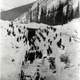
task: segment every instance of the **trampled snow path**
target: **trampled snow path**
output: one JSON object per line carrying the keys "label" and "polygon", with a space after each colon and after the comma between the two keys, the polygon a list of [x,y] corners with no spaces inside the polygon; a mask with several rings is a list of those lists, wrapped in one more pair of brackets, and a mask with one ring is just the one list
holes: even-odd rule
{"label": "trampled snow path", "polygon": [[[76,19],[70,22],[69,23],[62,26],[61,25],[55,26],[53,27],[57,29],[56,33],[57,33],[59,37],[58,36],[56,40],[52,41],[52,49],[56,55],[52,55],[50,56],[55,56],[56,58],[56,64],[57,72],[55,76],[53,76],[53,74],[49,71],[51,70],[47,71],[48,69],[48,65],[49,67],[47,60],[45,60],[44,65],[45,66],[40,67],[41,76],[42,75],[47,75],[47,79],[45,80],[49,80],[49,79],[53,80],[54,77],[54,80],[80,80],[80,53],[79,55],[80,51],[80,18],[78,19]],[[47,27],[50,28],[50,26],[43,24],[31,23],[26,25],[25,24],[21,25],[23,24],[15,24],[14,22],[14,28],[9,26],[10,22],[6,21],[0,21],[0,66],[1,64],[0,69],[0,75],[1,73],[0,79],[3,80],[19,80],[19,75],[21,72],[22,67],[23,69],[22,62],[23,60],[24,62],[24,57],[27,49],[27,52],[30,48],[29,43],[28,45],[28,40],[26,44],[25,39],[27,39],[22,37],[24,36],[28,37],[28,32],[27,28],[34,28],[35,26],[35,29],[39,29],[43,30],[47,28]],[[66,65],[62,63],[61,63],[59,59],[60,55],[66,53],[69,57],[70,55],[71,65],[70,63],[71,67],[67,69],[62,68]],[[27,69],[24,68],[25,72],[28,71],[29,76],[30,75],[34,75],[34,73],[36,69],[35,65],[36,66],[40,61],[41,64],[42,59],[37,60],[37,59],[33,62],[34,63],[28,66],[31,68]],[[66,49],[62,50],[57,47],[56,45],[60,38],[61,38],[62,38],[63,42],[62,44],[65,45]],[[42,39],[40,45],[38,42],[37,46],[38,44],[41,50],[42,50],[43,47],[43,52],[47,53],[46,52],[46,48],[42,46],[45,42],[44,43]],[[45,37],[52,39],[51,37],[53,36],[53,33],[50,29],[49,31],[50,35]],[[71,37],[72,39],[71,43],[68,42],[68,38]],[[62,36],[60,37],[60,33],[62,33]],[[45,57],[44,53],[43,54]],[[23,26],[25,25],[25,27]],[[21,40],[20,38],[21,36]],[[47,66],[46,64],[47,62]],[[12,33],[13,32],[15,33]]]}

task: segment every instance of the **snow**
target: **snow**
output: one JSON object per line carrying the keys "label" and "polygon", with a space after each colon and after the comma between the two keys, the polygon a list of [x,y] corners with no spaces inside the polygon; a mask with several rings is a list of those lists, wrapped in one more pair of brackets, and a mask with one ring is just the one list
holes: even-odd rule
{"label": "snow", "polygon": [[[23,59],[24,61],[24,57],[26,49],[30,49],[29,48],[28,42],[27,45],[23,43],[23,40],[22,40],[18,43],[16,40],[17,37],[21,36],[20,33],[17,32],[17,28],[16,26],[17,24],[19,29],[20,27],[22,31],[25,32],[26,32],[26,36],[27,34],[27,30],[23,29],[24,25],[26,29],[27,28],[42,29],[44,29],[48,27],[46,26],[51,27],[48,25],[44,24],[40,23],[42,24],[35,23],[23,24],[18,23],[20,24],[14,22],[14,24],[15,32],[17,36],[15,37],[11,36],[13,35],[8,36],[7,33],[7,29],[12,29],[9,27],[9,23],[11,22],[6,21],[2,21],[0,20],[0,49],[0,72],[1,74],[0,79],[3,80],[19,80],[19,74],[21,70],[22,64]],[[54,40],[52,46],[53,54],[54,52],[57,58],[56,61],[57,69],[58,73],[56,75],[58,76],[57,80],[79,80],[80,78],[79,73],[80,75],[80,66],[77,66],[77,64],[80,65],[80,53],[79,55],[80,51],[80,18],[76,19],[75,19],[67,24],[54,26],[53,27],[57,29],[56,33],[58,34],[61,32],[63,35],[64,36],[61,36],[63,41],[63,45],[64,43],[66,47],[67,46],[65,50],[60,50],[56,45],[56,43],[60,38],[59,34],[58,37],[59,36],[55,42]],[[74,65],[75,67],[71,67],[70,70],[65,70],[63,69],[65,65],[64,64],[60,62],[59,58],[61,54],[62,54],[65,53],[68,55],[70,55],[71,63],[72,61],[72,66]],[[40,68],[42,75],[46,75],[47,73],[47,80],[50,78],[52,80],[54,78],[54,80],[56,80],[56,77],[52,77],[51,78],[49,77],[53,74],[48,69],[48,65],[49,65],[47,61],[46,59],[43,66],[42,64],[41,70]],[[26,73],[33,75],[36,70],[36,66],[37,64],[41,64],[42,60],[35,60],[33,64],[31,64],[29,68],[26,71],[24,68],[25,73],[28,74]],[[39,45],[41,50],[43,50],[43,53],[47,53],[46,52],[46,48],[48,47],[43,47],[43,46],[45,42],[47,46],[47,43],[42,40],[40,44],[36,44]],[[46,37],[51,39],[51,38],[53,35],[53,33],[49,30],[50,35]],[[70,36],[74,38],[73,39],[71,43],[68,42],[68,39]],[[15,47],[16,45],[20,47],[18,49]],[[16,60],[12,62],[13,59]],[[47,54],[43,55],[45,56]],[[43,72],[45,73],[42,73]]]}
{"label": "snow", "polygon": [[[67,34],[67,33],[71,35],[78,38],[79,40],[80,38],[80,18],[78,19],[74,19],[74,20],[70,22],[69,21],[67,25],[66,23],[63,27],[63,32],[66,31],[69,31],[67,32],[68,33],[64,32]],[[65,29],[65,30],[64,31],[64,29]]]}
{"label": "snow", "polygon": [[[13,48],[14,45],[17,45],[17,43],[15,39],[16,38],[11,37],[13,36],[8,36],[7,33],[7,29],[9,29],[9,23],[11,22],[5,21],[0,21],[0,25],[1,23],[0,28],[0,66],[1,64],[0,69],[0,75],[1,73],[0,79],[3,80],[18,80],[18,76],[20,72],[22,62],[25,51],[25,47],[23,46],[19,49]],[[12,62],[12,60],[13,59],[16,61]],[[20,47],[20,44],[19,45]]]}

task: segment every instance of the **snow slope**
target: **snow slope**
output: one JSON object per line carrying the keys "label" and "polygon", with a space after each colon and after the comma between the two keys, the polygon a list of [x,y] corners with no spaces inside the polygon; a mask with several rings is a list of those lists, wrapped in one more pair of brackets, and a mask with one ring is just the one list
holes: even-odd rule
{"label": "snow slope", "polygon": [[[34,79],[32,80],[36,80],[37,72],[38,68],[39,69],[40,79],[43,78],[47,78],[43,80],[47,80],[80,80],[80,60],[80,25],[80,18],[76,19],[75,19],[67,24],[63,25],[51,26],[44,24],[32,23],[26,24],[22,24],[13,22],[3,21],[0,20],[0,66],[0,75],[1,73],[0,79],[3,80],[20,80],[21,76],[22,76],[22,79],[27,80],[27,79],[29,80],[30,77],[27,76],[30,76]],[[30,52],[34,52],[37,50],[35,49],[34,48],[34,46],[31,42],[31,46],[29,43],[35,39],[34,43],[36,47],[39,47],[38,51],[41,51],[42,57],[40,58],[35,58],[32,63],[30,63],[30,59],[27,60],[29,61],[25,61],[26,52],[28,52],[27,56]],[[55,63],[56,69],[51,69],[48,67],[50,66],[49,59],[50,57],[54,58],[55,56]],[[68,64],[64,64],[66,63],[60,61],[60,58],[63,54],[68,56],[70,61]],[[34,34],[31,38],[30,38],[29,34],[32,33],[32,35],[34,31],[41,41],[40,43]],[[52,51],[52,54],[50,51],[50,55],[47,54],[48,46],[50,46]],[[45,41],[40,34],[38,33],[40,33],[46,37]],[[60,45],[61,46],[59,46],[56,44],[60,42],[60,38],[62,41]],[[49,31],[49,33],[47,36],[45,30]],[[52,41],[52,46],[48,41],[48,40]],[[30,32],[30,33],[28,32],[32,29],[34,30]],[[55,36],[57,33],[57,37],[55,39]],[[22,70],[24,74],[23,76],[22,75]],[[38,53],[38,57],[40,54],[41,53]],[[26,74],[26,78],[23,77],[25,76]],[[52,31],[56,29],[56,31]],[[30,48],[32,48],[33,46],[33,49]],[[53,38],[54,36],[54,40]],[[24,65],[23,63],[24,61]],[[56,70],[56,73],[55,71]]]}

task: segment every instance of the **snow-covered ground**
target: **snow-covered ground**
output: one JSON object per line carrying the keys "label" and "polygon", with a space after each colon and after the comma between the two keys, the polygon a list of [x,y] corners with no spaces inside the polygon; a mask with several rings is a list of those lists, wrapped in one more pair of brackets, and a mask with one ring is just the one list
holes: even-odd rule
{"label": "snow-covered ground", "polygon": [[[21,69],[24,68],[25,73],[33,76],[36,71],[36,66],[39,64],[41,64],[40,71],[42,76],[46,75],[47,76],[46,80],[76,80],[80,80],[80,18],[76,19],[74,19],[74,20],[64,25],[50,26],[45,24],[31,23],[27,24],[23,24],[13,23],[13,26],[8,26],[11,25],[11,22],[5,21],[0,20],[0,76],[0,80],[21,80],[19,79],[20,77]],[[36,33],[40,38],[41,40],[40,44],[36,39],[35,43],[38,47],[39,45],[39,49],[42,50],[43,56],[47,55],[46,50],[48,44],[47,40],[49,39],[53,41],[52,42],[51,48],[53,53],[52,52],[51,57],[55,56],[56,58],[56,67],[57,73],[55,75],[50,72],[48,65],[49,67],[49,64],[47,60],[44,60],[44,63],[43,60],[44,59],[37,59],[32,63],[34,64],[30,64],[28,69],[23,67],[22,65],[22,61],[24,61],[24,57],[26,52],[27,51],[31,48],[30,47],[28,43],[30,41],[25,42],[25,40],[28,36],[28,32],[27,28],[34,28],[38,30]],[[70,68],[64,69],[65,64],[61,62],[60,61],[60,55],[63,55],[61,54],[65,54],[69,56],[70,60]],[[43,30],[46,29],[49,31],[49,35],[47,37],[44,32],[41,33],[45,35],[43,36],[46,36],[46,41],[43,41],[41,37],[39,36],[38,32]],[[66,46],[64,50],[62,50],[62,46],[60,49],[57,45],[57,43],[60,39],[61,37],[62,41],[62,45]],[[52,27],[56,28],[56,32],[53,33],[53,31],[47,28],[51,28]],[[56,33],[58,35],[56,39],[57,40],[54,40],[51,38],[55,36]],[[69,42],[69,38],[70,40],[72,42]],[[46,47],[43,45],[46,44]],[[25,36],[25,38],[22,37]],[[27,67],[26,65],[25,67]]]}
{"label": "snow-covered ground", "polygon": [[[11,22],[5,21],[0,21],[0,71],[1,77],[0,75],[0,80],[18,80],[18,76],[16,75],[18,75],[20,71],[21,65],[25,51],[25,48],[27,47],[23,46],[22,41],[21,43],[17,43],[16,39],[17,38],[11,35],[6,34],[8,33],[7,30],[13,30],[9,27],[9,23]],[[17,36],[18,38],[18,34],[20,36],[18,32],[17,34],[17,32],[16,30]],[[18,49],[15,47],[20,47]]]}

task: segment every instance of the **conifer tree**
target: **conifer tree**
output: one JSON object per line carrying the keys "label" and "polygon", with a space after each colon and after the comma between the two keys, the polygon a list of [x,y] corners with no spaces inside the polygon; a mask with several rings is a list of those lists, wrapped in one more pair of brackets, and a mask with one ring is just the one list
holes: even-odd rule
{"label": "conifer tree", "polygon": [[45,11],[42,7],[41,10],[40,22],[45,23],[46,23],[46,9]]}
{"label": "conifer tree", "polygon": [[38,22],[39,10],[39,3],[37,3],[37,6],[36,17],[37,15],[36,20]]}

